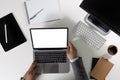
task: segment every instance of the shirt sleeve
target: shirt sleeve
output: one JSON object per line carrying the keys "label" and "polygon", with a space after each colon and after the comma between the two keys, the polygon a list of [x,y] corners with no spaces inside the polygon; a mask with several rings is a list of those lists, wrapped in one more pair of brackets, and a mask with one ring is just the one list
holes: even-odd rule
{"label": "shirt sleeve", "polygon": [[85,70],[82,59],[81,57],[77,59],[73,62],[71,62],[73,69],[76,79],[77,80],[89,80],[89,79]]}
{"label": "shirt sleeve", "polygon": [[70,59],[71,64],[72,63],[79,59],[79,57],[77,57],[73,59]]}

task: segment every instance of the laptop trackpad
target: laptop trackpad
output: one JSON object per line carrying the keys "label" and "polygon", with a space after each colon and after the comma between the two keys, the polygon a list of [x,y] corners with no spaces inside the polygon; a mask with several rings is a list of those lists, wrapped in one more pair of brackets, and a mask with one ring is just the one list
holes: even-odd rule
{"label": "laptop trackpad", "polygon": [[44,64],[43,65],[43,73],[58,73],[59,71],[59,64],[55,63],[46,63]]}

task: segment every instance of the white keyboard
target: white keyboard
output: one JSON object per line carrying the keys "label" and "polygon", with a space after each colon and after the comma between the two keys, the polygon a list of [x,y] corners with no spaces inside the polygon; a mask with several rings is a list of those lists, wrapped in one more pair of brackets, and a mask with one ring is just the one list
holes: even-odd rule
{"label": "white keyboard", "polygon": [[90,47],[98,49],[102,47],[106,40],[101,36],[93,30],[90,28],[88,27],[90,26],[88,26],[82,22],[80,21],[76,27],[75,34],[75,35],[81,39],[86,43],[88,43],[86,44],[90,46]]}

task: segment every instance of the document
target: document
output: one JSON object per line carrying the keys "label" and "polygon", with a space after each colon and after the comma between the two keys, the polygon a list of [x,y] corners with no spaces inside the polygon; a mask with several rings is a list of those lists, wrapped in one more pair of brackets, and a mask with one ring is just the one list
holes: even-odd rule
{"label": "document", "polygon": [[25,0],[25,5],[27,14],[28,16],[28,20],[29,24],[39,23],[42,22],[51,21],[59,19],[61,19],[61,13],[60,9],[59,0],[27,0],[26,2]]}

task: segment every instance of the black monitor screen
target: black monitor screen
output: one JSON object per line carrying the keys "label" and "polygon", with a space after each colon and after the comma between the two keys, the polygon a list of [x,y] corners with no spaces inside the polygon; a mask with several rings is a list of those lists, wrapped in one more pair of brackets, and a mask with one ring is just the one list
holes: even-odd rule
{"label": "black monitor screen", "polygon": [[85,0],[81,3],[80,7],[89,13],[89,14],[94,16],[102,22],[107,25],[108,25],[108,27],[118,34],[120,35],[120,4],[119,0]]}

